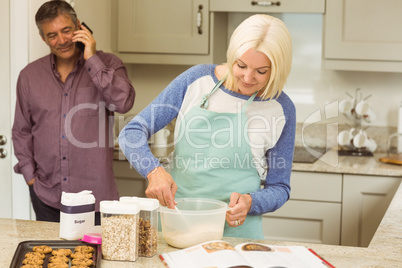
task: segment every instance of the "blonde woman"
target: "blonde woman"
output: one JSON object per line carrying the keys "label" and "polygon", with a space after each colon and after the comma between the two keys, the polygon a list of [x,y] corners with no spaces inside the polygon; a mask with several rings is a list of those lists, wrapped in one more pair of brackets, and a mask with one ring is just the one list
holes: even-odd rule
{"label": "blonde woman", "polygon": [[[240,24],[232,35],[227,53],[227,63],[221,65],[205,64],[192,67],[173,80],[156,99],[128,124],[120,133],[119,142],[124,153],[138,172],[148,179],[147,196],[158,199],[162,205],[173,208],[175,198],[190,197],[205,197],[226,201],[232,209],[227,212],[224,236],[241,237],[259,239],[263,239],[262,222],[262,214],[274,211],[279,208],[289,199],[290,187],[290,176],[293,157],[295,133],[295,107],[289,97],[282,91],[291,68],[292,54],[291,38],[287,29],[282,21],[271,16],[258,14],[250,17]],[[147,143],[150,136],[168,124],[176,117],[175,134],[175,148],[169,169],[165,169],[152,154]]]}

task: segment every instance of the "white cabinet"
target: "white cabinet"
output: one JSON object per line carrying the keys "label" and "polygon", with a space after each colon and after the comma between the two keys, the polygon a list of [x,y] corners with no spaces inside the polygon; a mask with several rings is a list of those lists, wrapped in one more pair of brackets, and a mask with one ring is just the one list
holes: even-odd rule
{"label": "white cabinet", "polygon": [[275,212],[263,215],[263,226],[264,234],[266,239],[292,241],[311,243],[318,243],[340,245],[340,239],[341,208],[342,190],[342,175],[338,174],[303,172],[299,172],[293,171],[291,177],[291,187],[292,187],[290,200],[284,204],[285,205]]}
{"label": "white cabinet", "polygon": [[228,42],[228,24],[230,12],[271,13],[325,13],[325,0],[310,0],[254,1],[232,0],[117,0],[111,1],[112,11],[112,47],[113,53],[120,57],[125,63],[148,64],[170,64],[191,65],[207,63],[221,64],[226,61],[226,53]]}
{"label": "white cabinet", "polygon": [[220,63],[225,61],[227,41],[227,14],[209,14],[209,0],[119,0],[112,2],[112,28],[116,30],[113,37],[114,41],[112,46],[117,55],[126,63],[186,64],[191,65],[199,63]]}
{"label": "white cabinet", "polygon": [[160,53],[189,54],[208,54],[209,50],[208,44],[209,30],[209,13],[208,0],[135,0],[118,0],[118,46],[117,48],[119,52]]}
{"label": "white cabinet", "polygon": [[389,205],[393,197],[401,182],[401,178],[393,177],[364,176],[362,175],[344,175],[343,205],[342,214],[342,229],[341,244],[345,246],[360,246],[367,247],[369,244]]}
{"label": "white cabinet", "polygon": [[348,246],[368,246],[382,219],[393,197],[401,182],[401,177],[395,177],[322,173],[293,171],[291,177],[291,185],[292,189],[290,200],[275,212],[263,215],[263,231],[266,239],[329,244]]}
{"label": "white cabinet", "polygon": [[398,0],[385,0],[381,1],[373,0],[326,0],[326,7],[324,36],[324,65],[326,69],[343,70],[372,71],[397,72],[402,72],[402,30],[401,32],[402,18],[401,14],[402,8],[402,1]]}
{"label": "white cabinet", "polygon": [[341,203],[333,203],[293,200],[289,200],[284,206],[275,212],[267,214],[263,216],[263,230],[266,239],[275,240],[294,241],[298,242],[340,245],[340,227]]}
{"label": "white cabinet", "polygon": [[220,12],[241,12],[264,13],[324,13],[325,9],[325,0],[290,0],[272,1],[230,0],[211,0],[210,3],[210,10]]}
{"label": "white cabinet", "polygon": [[147,185],[147,180],[140,175],[130,164],[128,161],[122,160],[115,160],[113,163],[113,168],[117,186],[120,196],[129,196],[146,197],[145,192]]}

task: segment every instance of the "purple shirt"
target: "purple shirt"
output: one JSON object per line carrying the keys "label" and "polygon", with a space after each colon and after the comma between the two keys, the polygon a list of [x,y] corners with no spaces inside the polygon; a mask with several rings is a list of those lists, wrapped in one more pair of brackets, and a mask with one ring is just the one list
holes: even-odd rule
{"label": "purple shirt", "polygon": [[34,188],[36,195],[47,205],[60,209],[61,195],[62,191],[74,193],[84,190],[91,190],[96,198],[96,211],[99,211],[99,202],[103,200],[114,200],[119,198],[113,172],[113,150],[114,146],[113,135],[114,111],[121,113],[127,112],[132,108],[135,97],[135,91],[127,76],[127,72],[121,60],[113,55],[99,51],[85,62],[82,55],[75,67],[63,83],[57,70],[53,54],[48,55],[31,63],[22,70],[19,76],[17,84],[17,99],[14,124],[12,130],[13,142],[15,154],[19,162],[14,168],[15,172],[22,174],[27,182],[36,177]]}

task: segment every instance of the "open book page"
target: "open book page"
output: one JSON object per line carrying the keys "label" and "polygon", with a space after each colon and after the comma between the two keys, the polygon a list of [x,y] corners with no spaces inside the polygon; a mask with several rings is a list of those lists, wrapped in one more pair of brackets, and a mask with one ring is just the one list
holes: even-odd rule
{"label": "open book page", "polygon": [[236,246],[235,248],[248,262],[252,267],[259,268],[280,268],[326,268],[328,267],[322,260],[312,253],[306,248],[302,246],[274,246],[256,243],[244,243]]}
{"label": "open book page", "polygon": [[327,268],[332,266],[311,252],[306,247],[300,246],[275,246],[249,242],[240,244],[234,247],[225,241],[219,240],[214,240],[184,249],[172,252],[161,254],[160,257],[169,268]]}
{"label": "open book page", "polygon": [[252,268],[244,258],[228,243],[224,241],[216,240],[215,241],[211,241],[185,249],[162,254],[161,258],[169,268],[217,268],[240,267],[248,267]]}

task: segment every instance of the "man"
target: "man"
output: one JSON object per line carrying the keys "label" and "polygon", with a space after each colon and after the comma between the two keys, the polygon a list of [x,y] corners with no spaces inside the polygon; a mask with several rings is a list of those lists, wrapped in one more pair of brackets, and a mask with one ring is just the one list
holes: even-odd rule
{"label": "man", "polygon": [[[17,84],[17,100],[14,125],[12,131],[15,154],[19,161],[14,168],[15,172],[21,173],[29,186],[31,199],[37,220],[60,222],[61,195],[63,191],[75,193],[84,190],[91,190],[96,198],[95,212],[96,218],[95,223],[99,225],[99,201],[104,200],[111,200],[119,198],[113,172],[113,112],[126,113],[132,108],[136,93],[127,76],[127,72],[121,60],[113,55],[96,50],[96,43],[90,31],[80,23],[73,8],[66,1],[48,1],[39,8],[35,17],[40,35],[50,49],[50,54],[29,64],[20,73]],[[81,50],[77,45],[78,41],[84,45]]]}

